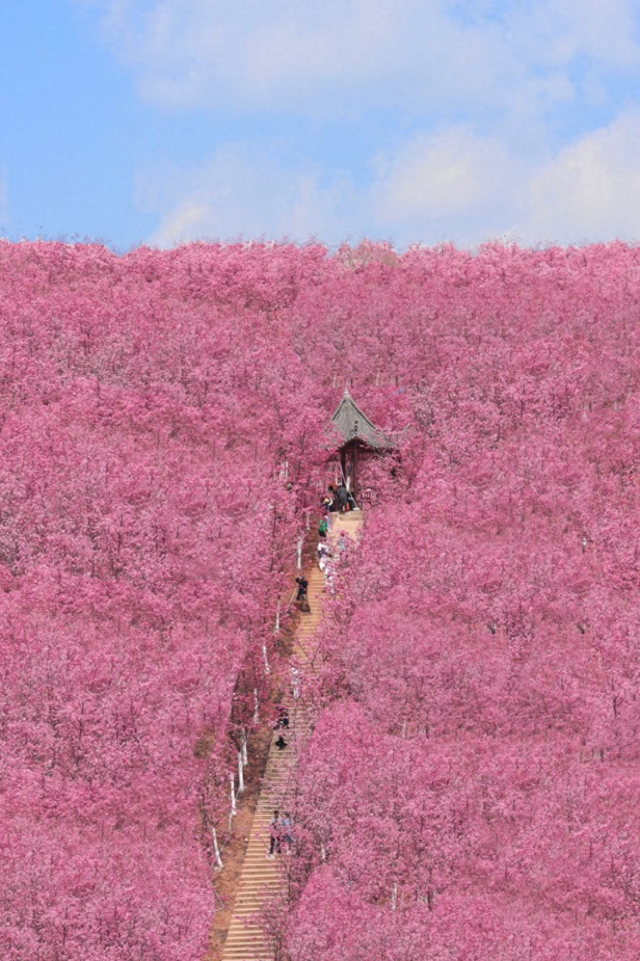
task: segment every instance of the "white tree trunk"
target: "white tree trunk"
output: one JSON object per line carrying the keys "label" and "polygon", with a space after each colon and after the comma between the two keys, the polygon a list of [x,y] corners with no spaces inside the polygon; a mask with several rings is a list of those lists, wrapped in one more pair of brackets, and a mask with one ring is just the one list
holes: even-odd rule
{"label": "white tree trunk", "polygon": [[231,808],[231,817],[235,816],[237,812],[236,802],[235,787],[235,779],[233,774],[229,774],[230,782],[230,786]]}
{"label": "white tree trunk", "polygon": [[239,785],[238,792],[239,794],[243,793],[244,789],[244,776],[243,772],[244,768],[243,761],[243,753],[241,749],[238,753],[238,775]]}
{"label": "white tree trunk", "polygon": [[246,732],[243,727],[242,736],[243,737],[242,744],[242,757],[243,765],[247,765],[248,761],[247,742],[247,737]]}
{"label": "white tree trunk", "polygon": [[219,848],[215,826],[212,826],[212,837],[214,850],[214,854],[216,862],[218,869],[222,870],[223,864]]}
{"label": "white tree trunk", "polygon": [[255,688],[253,692],[254,696],[254,704],[253,723],[258,725],[259,719],[259,703],[258,692]]}
{"label": "white tree trunk", "polygon": [[270,673],[270,669],[267,652],[266,644],[263,644],[263,655],[265,668],[265,672],[268,676]]}

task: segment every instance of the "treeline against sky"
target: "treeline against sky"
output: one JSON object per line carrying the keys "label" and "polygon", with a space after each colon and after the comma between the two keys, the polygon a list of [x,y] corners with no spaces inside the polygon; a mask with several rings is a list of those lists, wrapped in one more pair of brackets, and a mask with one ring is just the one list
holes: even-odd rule
{"label": "treeline against sky", "polygon": [[297,537],[325,479],[323,429],[346,384],[379,425],[402,433],[402,469],[394,480],[377,468],[379,500],[321,643],[327,660],[315,694],[318,723],[300,768],[295,820],[299,846],[282,933],[294,961],[349,961],[428,957],[438,961],[635,959],[640,873],[633,786],[637,781],[638,564],[637,501],[640,252],[622,245],[539,251],[488,245],[475,256],[447,247],[396,254],[385,245],[342,249],[331,257],[321,246],[191,245],[169,253],[140,249],[120,259],[100,246],[3,243],[0,247],[0,900],[2,955],[12,961],[190,961],[204,955],[213,910],[211,825],[224,834],[238,731],[252,726],[254,688],[264,704],[270,695],[263,650],[275,665],[273,626],[278,596],[286,592]]}

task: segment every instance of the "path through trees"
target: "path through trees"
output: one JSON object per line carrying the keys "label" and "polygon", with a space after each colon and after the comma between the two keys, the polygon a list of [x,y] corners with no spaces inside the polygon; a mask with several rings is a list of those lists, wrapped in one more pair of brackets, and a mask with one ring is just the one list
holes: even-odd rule
{"label": "path through trees", "polygon": [[[325,590],[324,577],[316,564],[308,575],[311,613],[301,615],[296,633],[294,651],[291,659],[292,679],[291,691],[284,702],[289,712],[289,726],[285,733],[287,747],[281,751],[275,745],[279,732],[274,731],[262,786],[251,828],[240,879],[234,903],[232,916],[222,955],[223,961],[266,961],[274,956],[274,949],[256,917],[269,897],[276,893],[284,882],[282,859],[295,856],[284,852],[271,860],[267,858],[269,847],[269,827],[275,810],[286,812],[286,797],[296,760],[298,745],[303,743],[308,732],[309,722],[305,701],[305,679],[315,647],[314,638],[322,619],[322,601]],[[357,537],[362,521],[362,513],[358,511],[344,515],[335,515],[330,539],[335,545],[341,531],[345,531],[353,538]]]}

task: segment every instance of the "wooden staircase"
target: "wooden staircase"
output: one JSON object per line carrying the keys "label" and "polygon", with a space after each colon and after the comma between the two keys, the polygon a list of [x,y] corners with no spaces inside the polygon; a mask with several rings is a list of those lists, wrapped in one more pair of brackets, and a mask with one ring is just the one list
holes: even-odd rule
{"label": "wooden staircase", "polygon": [[[300,697],[294,699],[293,694],[284,699],[289,711],[290,724],[284,733],[287,747],[281,752],[274,745],[279,733],[273,732],[267,763],[260,793],[251,826],[240,878],[235,896],[232,915],[222,954],[223,961],[272,961],[273,953],[264,932],[251,916],[259,912],[270,893],[275,893],[282,883],[280,859],[291,855],[278,855],[272,860],[267,858],[269,846],[269,827],[274,810],[278,809],[282,815],[286,809],[284,799],[297,754],[296,745],[309,734],[309,723],[304,704],[304,686],[305,672],[314,653],[314,637],[322,617],[322,600],[325,593],[324,576],[315,563],[308,576],[311,613],[300,615],[291,662],[293,667],[299,671]],[[357,540],[362,520],[362,512],[356,511],[344,515],[334,514],[330,539],[334,547],[342,529]]]}

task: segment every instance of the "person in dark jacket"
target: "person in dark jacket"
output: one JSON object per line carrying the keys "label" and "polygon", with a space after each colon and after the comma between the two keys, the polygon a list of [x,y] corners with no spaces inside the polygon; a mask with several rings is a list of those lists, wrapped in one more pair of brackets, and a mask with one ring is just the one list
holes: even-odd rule
{"label": "person in dark jacket", "polygon": [[271,859],[276,854],[281,854],[281,848],[283,828],[283,823],[278,810],[275,810],[269,827],[270,839],[269,851],[267,857]]}
{"label": "person in dark jacket", "polygon": [[306,613],[310,613],[310,607],[308,599],[308,582],[305,576],[303,575],[296,578],[296,583],[298,584],[297,601],[300,606],[300,610]]}
{"label": "person in dark jacket", "polygon": [[283,705],[279,705],[277,708],[277,719],[274,728],[276,730],[280,728],[288,728],[289,724],[289,713],[287,708]]}
{"label": "person in dark jacket", "polygon": [[349,493],[343,481],[337,486],[337,496],[341,512],[345,512],[346,509],[349,502]]}

